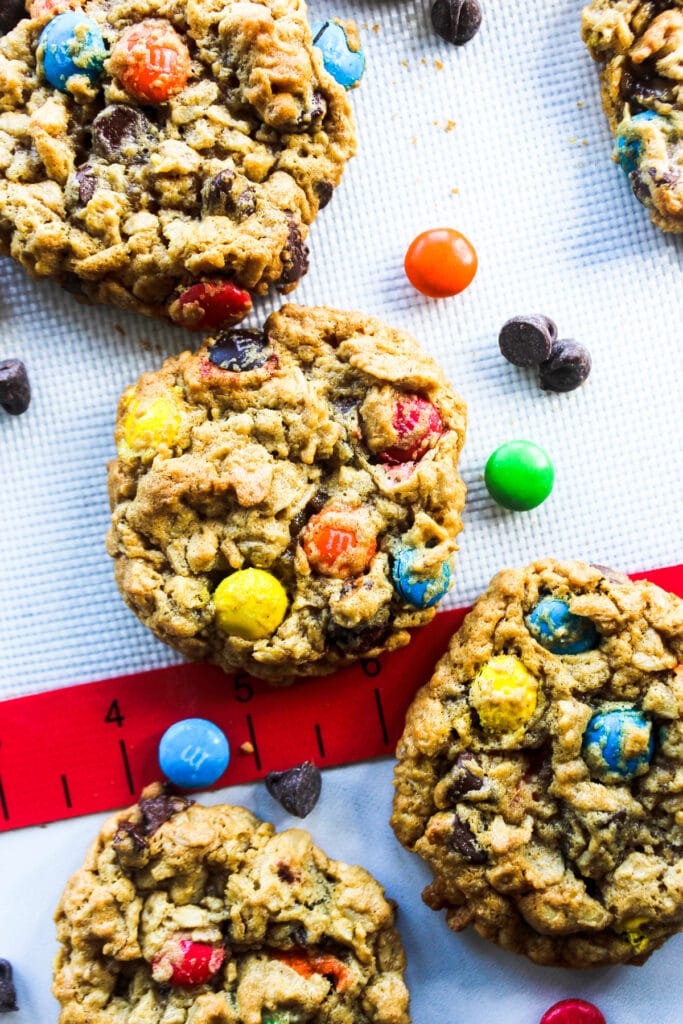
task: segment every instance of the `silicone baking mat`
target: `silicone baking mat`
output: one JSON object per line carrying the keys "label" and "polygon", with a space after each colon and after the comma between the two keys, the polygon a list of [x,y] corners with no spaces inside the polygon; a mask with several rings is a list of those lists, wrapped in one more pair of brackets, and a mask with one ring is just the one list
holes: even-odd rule
{"label": "silicone baking mat", "polygon": [[[577,0],[483,0],[484,20],[479,34],[462,49],[450,47],[433,34],[426,0],[384,0],[373,3],[312,4],[312,16],[356,17],[368,58],[366,77],[352,96],[361,144],[340,188],[311,231],[311,271],[291,299],[365,310],[413,333],[444,367],[469,404],[470,427],[461,465],[469,492],[451,607],[469,604],[497,569],[547,555],[578,557],[630,571],[680,563],[683,546],[683,452],[680,419],[682,289],[680,283],[681,240],[657,233],[609,157],[612,144],[600,107],[597,76],[579,38],[580,4]],[[104,546],[108,515],[104,465],[113,453],[112,431],[117,394],[139,375],[196,340],[188,334],[117,311],[79,306],[55,286],[30,281],[7,259],[0,262],[0,356],[22,356],[28,367],[35,395],[25,417],[0,416],[0,699],[171,665],[179,660],[140,626],[118,598]],[[661,1024],[680,1024],[683,987],[679,966],[683,940],[677,937],[640,970],[619,968],[582,974],[540,969],[468,935],[454,936],[418,897],[429,876],[423,864],[398,847],[390,832],[391,760],[325,771],[322,800],[304,824],[332,856],[365,864],[401,904],[399,923],[407,949],[414,1021],[435,1024],[536,1024],[545,1008],[561,997],[580,994],[600,1005],[610,1024],[636,1024],[655,1016]],[[50,916],[68,874],[78,866],[101,815],[0,836],[0,954],[14,962],[21,1009],[16,1024],[50,1024],[58,1015],[48,987],[54,941]],[[594,366],[586,386],[566,396],[540,393],[532,372],[512,368],[499,355],[495,337],[504,319],[523,312],[544,312],[591,349]],[[404,249],[419,230],[444,224],[458,228],[476,244],[481,266],[473,285],[460,297],[435,302],[416,295],[402,273]],[[486,458],[501,441],[522,437],[543,444],[555,462],[556,486],[548,502],[529,514],[508,513],[491,504],[481,479]],[[243,802],[282,828],[295,824],[257,783],[211,793],[206,800]],[[257,321],[279,302],[260,303]]]}

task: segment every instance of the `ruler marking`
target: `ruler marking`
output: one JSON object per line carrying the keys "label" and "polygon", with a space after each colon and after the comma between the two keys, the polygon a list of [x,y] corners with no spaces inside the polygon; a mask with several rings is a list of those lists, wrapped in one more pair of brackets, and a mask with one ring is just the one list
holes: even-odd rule
{"label": "ruler marking", "polygon": [[254,757],[257,770],[261,770],[261,762],[259,754],[258,747],[252,720],[251,715],[247,714],[246,716],[251,742],[254,749]]}
{"label": "ruler marking", "polygon": [[374,691],[376,707],[382,732],[383,741],[385,745],[389,745],[389,739],[382,705],[380,692],[378,688],[375,688]]}
{"label": "ruler marking", "polygon": [[315,723],[315,729],[318,747],[321,757],[324,758],[325,756],[325,751],[320,725]]}
{"label": "ruler marking", "polygon": [[9,821],[9,815],[4,789],[1,777],[0,780],[0,805],[5,821]]}
{"label": "ruler marking", "polygon": [[66,775],[62,773],[61,779],[64,796],[67,808],[70,809],[72,808],[72,803],[67,779]]}
{"label": "ruler marking", "polygon": [[120,738],[119,743],[120,749],[125,771],[128,788],[131,795],[135,795],[135,790],[128,756],[124,740]]}

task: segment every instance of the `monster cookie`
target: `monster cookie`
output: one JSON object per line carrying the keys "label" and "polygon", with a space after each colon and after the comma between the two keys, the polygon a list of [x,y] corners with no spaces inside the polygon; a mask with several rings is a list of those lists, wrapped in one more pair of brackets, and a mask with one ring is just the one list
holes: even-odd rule
{"label": "monster cookie", "polygon": [[325,71],[321,52],[314,47],[303,1],[241,0],[31,0],[29,13],[0,39],[0,250],[13,256],[35,277],[52,277],[80,297],[169,318],[186,326],[209,329],[238,321],[250,310],[250,292],[263,293],[270,283],[289,293],[308,268],[306,234],[318,210],[328,202],[356,145],[353,124],[344,89]]}
{"label": "monster cookie", "polygon": [[525,569],[500,572],[470,612],[429,682],[415,697],[399,747],[392,824],[399,841],[428,861],[435,877],[422,896],[433,910],[446,909],[448,925],[457,932],[471,924],[484,937],[544,965],[588,967],[618,963],[640,964],[683,924],[683,601],[647,582],[633,583],[620,573],[599,566],[543,560]]}
{"label": "monster cookie", "polygon": [[465,435],[466,408],[435,363],[410,336],[360,314],[289,305],[269,317],[262,330],[230,328],[207,339],[198,351],[169,359],[158,372],[145,375],[121,397],[116,430],[118,457],[109,467],[109,488],[113,519],[108,541],[120,590],[129,606],[156,635],[188,656],[284,683],[295,674],[315,674],[409,643],[409,628],[428,622],[449,585],[465,490],[456,466]]}
{"label": "monster cookie", "polygon": [[402,977],[406,959],[394,923],[394,910],[379,884],[362,868],[330,860],[301,829],[279,832],[243,808],[224,805],[205,807],[165,794],[158,785],[147,788],[139,804],[108,819],[90,848],[83,867],[70,879],[55,914],[60,948],[56,959],[53,991],[62,1006],[59,1024],[286,1024],[409,1024],[408,993]]}
{"label": "monster cookie", "polygon": [[615,158],[629,177],[634,194],[649,210],[652,221],[665,231],[683,232],[683,178],[681,174],[683,113],[683,0],[595,0],[583,10],[582,33],[590,53],[602,65],[601,76],[603,104],[616,138]]}

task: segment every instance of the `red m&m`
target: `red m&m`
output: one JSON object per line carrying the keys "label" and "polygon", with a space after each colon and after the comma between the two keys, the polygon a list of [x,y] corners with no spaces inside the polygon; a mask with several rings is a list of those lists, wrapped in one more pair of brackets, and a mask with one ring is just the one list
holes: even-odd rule
{"label": "red m&m", "polygon": [[539,1024],[606,1024],[604,1016],[598,1008],[593,1004],[580,999],[570,998],[559,1002],[555,1004],[545,1012]]}
{"label": "red m&m", "polygon": [[252,304],[251,297],[248,292],[225,280],[197,282],[180,294],[170,307],[170,315],[174,321],[186,327],[200,329],[210,329],[229,326],[240,321],[250,312]]}
{"label": "red m&m", "polygon": [[157,982],[166,982],[176,986],[193,986],[205,984],[219,971],[225,956],[225,951],[222,947],[194,941],[188,938],[172,937],[152,963],[152,975]]}

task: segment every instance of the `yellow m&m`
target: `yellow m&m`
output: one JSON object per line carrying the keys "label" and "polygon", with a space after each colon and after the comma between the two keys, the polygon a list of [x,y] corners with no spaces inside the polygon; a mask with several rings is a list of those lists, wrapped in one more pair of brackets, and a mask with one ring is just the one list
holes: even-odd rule
{"label": "yellow m&m", "polygon": [[531,718],[537,706],[538,680],[530,673],[519,659],[511,655],[500,655],[492,658],[479,672],[472,683],[470,691],[470,702],[477,712],[483,729],[494,732],[513,732],[525,726]]}
{"label": "yellow m&m", "polygon": [[142,407],[136,398],[131,399],[123,422],[122,435],[119,445],[119,453],[122,457],[147,456],[153,457],[161,447],[172,447],[179,437],[182,419],[177,406],[171,399],[160,397]]}
{"label": "yellow m&m", "polygon": [[642,929],[643,925],[650,923],[650,919],[643,917],[635,917],[624,921],[622,928],[619,933],[628,941],[636,954],[642,953],[650,944],[650,938]]}
{"label": "yellow m&m", "polygon": [[234,573],[221,581],[213,594],[216,625],[223,633],[252,641],[268,637],[275,631],[285,617],[288,603],[285,589],[275,577],[264,570],[249,568]]}

